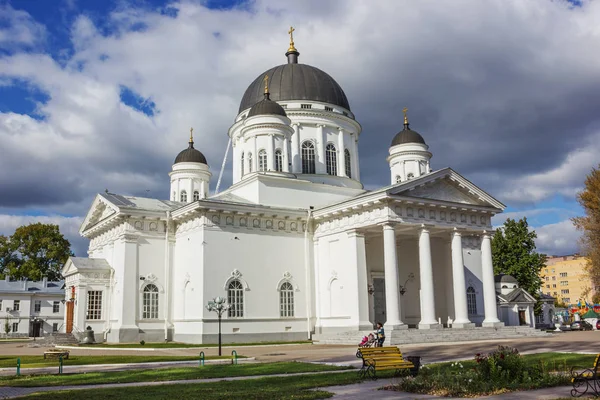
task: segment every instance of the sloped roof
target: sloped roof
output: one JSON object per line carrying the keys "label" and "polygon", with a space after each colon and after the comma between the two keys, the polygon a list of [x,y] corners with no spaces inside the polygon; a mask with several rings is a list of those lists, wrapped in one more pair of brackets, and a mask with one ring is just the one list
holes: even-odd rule
{"label": "sloped roof", "polygon": [[0,293],[14,293],[18,292],[23,293],[27,293],[54,294],[63,292],[64,280],[56,281],[47,281],[44,288],[44,281],[28,281],[20,280],[14,281],[0,280]]}
{"label": "sloped roof", "polygon": [[523,289],[522,288],[518,288],[505,295],[501,294],[497,294],[498,299],[503,303],[535,303],[536,299]]}
{"label": "sloped roof", "polygon": [[179,208],[186,204],[186,203],[142,197],[128,196],[110,193],[100,193],[99,195],[101,196],[111,203],[120,208],[129,208],[152,211],[161,211],[165,212]]}

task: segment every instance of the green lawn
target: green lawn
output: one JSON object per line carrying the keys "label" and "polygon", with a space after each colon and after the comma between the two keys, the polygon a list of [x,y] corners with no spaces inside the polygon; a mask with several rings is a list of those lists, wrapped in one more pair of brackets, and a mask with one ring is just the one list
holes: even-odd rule
{"label": "green lawn", "polygon": [[[97,347],[120,348],[207,348],[218,347],[218,344],[196,344],[172,342],[158,342],[154,343],[146,343],[142,345],[139,343],[106,344],[96,344],[92,345],[86,344],[81,344],[82,347],[91,347],[89,346]],[[312,341],[296,341],[292,342],[264,342],[240,343],[222,344],[222,346],[232,347],[233,346],[261,346],[276,345],[299,344],[312,344]]]}
{"label": "green lawn", "polygon": [[49,392],[23,397],[29,400],[62,400],[66,398],[83,398],[87,400],[121,399],[136,400],[171,399],[175,397],[184,399],[189,398],[201,398],[205,400],[218,400],[222,399],[235,400],[257,400],[261,399],[278,400],[299,399],[303,400],[322,399],[331,397],[331,393],[320,391],[313,391],[308,389],[337,385],[346,385],[360,382],[358,374],[354,371],[348,373],[309,375],[298,377],[276,377],[234,381],[223,381],[200,384],[180,384],[175,387],[168,385],[110,389],[92,389],[72,391]]}
{"label": "green lawn", "polygon": [[[161,356],[149,355],[131,356],[119,355],[85,356],[70,355],[68,360],[64,360],[63,366],[72,365],[105,364],[134,363],[153,362],[176,361],[182,361],[199,360],[199,356]],[[0,368],[5,368],[16,367],[17,363],[17,358],[20,358],[22,368],[33,368],[54,366],[58,366],[58,359],[44,359],[43,355],[35,356],[21,356],[9,355],[11,356],[0,355]],[[232,357],[228,355],[223,357],[213,356],[208,356],[204,359],[228,359]],[[238,358],[243,358],[243,356],[238,356]]]}

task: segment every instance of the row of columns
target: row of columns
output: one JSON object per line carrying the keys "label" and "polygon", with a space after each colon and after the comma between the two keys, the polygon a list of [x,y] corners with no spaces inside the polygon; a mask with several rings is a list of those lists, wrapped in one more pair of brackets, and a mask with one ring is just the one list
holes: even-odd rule
{"label": "row of columns", "polygon": [[[394,226],[390,223],[385,223],[383,227],[384,257],[386,300],[386,329],[407,329],[407,325],[402,322],[401,317],[399,293],[399,279],[396,246],[396,239]],[[426,227],[422,227],[419,232],[419,263],[420,279],[421,319],[418,325],[419,329],[438,329],[442,327],[436,319],[435,307],[434,282],[431,253],[430,232]],[[461,233],[455,230],[451,235],[452,268],[454,291],[455,320],[453,324],[453,328],[466,328],[475,326],[468,318],[466,289],[465,284],[464,265]],[[492,258],[490,234],[484,233],[482,237],[481,249],[485,318],[482,326],[497,326],[501,324],[497,315],[496,297]]]}

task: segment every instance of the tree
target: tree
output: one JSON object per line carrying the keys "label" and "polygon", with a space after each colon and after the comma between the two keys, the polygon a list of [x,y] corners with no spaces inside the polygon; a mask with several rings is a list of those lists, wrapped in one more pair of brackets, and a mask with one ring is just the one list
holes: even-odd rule
{"label": "tree", "polygon": [[592,297],[592,300],[593,304],[600,304],[600,292],[596,292]]}
{"label": "tree", "polygon": [[7,335],[11,332],[11,328],[10,321],[8,316],[9,315],[5,316],[4,326],[3,329],[6,335]]}
{"label": "tree", "polygon": [[507,274],[513,276],[518,282],[520,287],[524,289],[538,300],[535,307],[535,314],[541,313],[541,304],[539,300],[539,296],[542,280],[540,273],[546,262],[546,255],[542,254],[536,252],[535,238],[537,238],[535,231],[529,229],[528,223],[526,217],[518,221],[508,218],[501,228],[497,229],[492,242],[492,255],[494,270],[494,274]]}
{"label": "tree", "polygon": [[36,223],[17,228],[11,237],[0,236],[0,273],[19,279],[24,278],[31,280],[41,280],[44,276],[51,280],[61,280],[60,270],[69,257],[73,255],[70,249],[70,242],[60,233],[58,225]]}
{"label": "tree", "polygon": [[582,253],[587,256],[588,261],[586,267],[587,272],[594,284],[600,281],[600,169],[593,168],[589,175],[586,177],[584,190],[577,195],[577,200],[584,210],[585,216],[577,217],[572,219],[575,227],[583,233],[580,241]]}

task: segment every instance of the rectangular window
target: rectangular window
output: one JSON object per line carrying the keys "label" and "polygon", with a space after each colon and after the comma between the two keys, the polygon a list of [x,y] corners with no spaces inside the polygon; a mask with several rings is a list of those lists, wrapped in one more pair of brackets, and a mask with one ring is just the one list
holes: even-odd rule
{"label": "rectangular window", "polygon": [[563,286],[568,286],[568,281],[560,281],[560,285]]}
{"label": "rectangular window", "polygon": [[547,283],[546,288],[550,288],[550,285],[548,284]]}
{"label": "rectangular window", "polygon": [[547,276],[545,278],[546,281],[549,281],[550,278]]}
{"label": "rectangular window", "polygon": [[555,281],[556,279],[555,275],[554,277],[553,275],[552,280]]}
{"label": "rectangular window", "polygon": [[333,108],[328,106],[325,106],[325,111],[331,111],[329,112],[333,111]]}
{"label": "rectangular window", "polygon": [[552,287],[555,288],[558,286],[555,284],[553,284]]}
{"label": "rectangular window", "polygon": [[52,332],[57,332],[58,330],[58,323],[53,323],[52,328]]}
{"label": "rectangular window", "polygon": [[561,294],[569,294],[569,289],[562,289],[561,292]]}
{"label": "rectangular window", "polygon": [[311,109],[312,107],[312,105],[310,104],[301,104],[301,109]]}
{"label": "rectangular window", "polygon": [[566,304],[570,303],[570,298],[563,298],[563,302],[568,303]]}
{"label": "rectangular window", "polygon": [[60,303],[59,301],[54,301],[53,304],[53,313],[59,313]]}
{"label": "rectangular window", "polygon": [[567,272],[562,272],[561,274],[560,272],[560,277],[567,277]]}
{"label": "rectangular window", "polygon": [[41,310],[41,301],[39,300],[35,300],[34,305],[34,312],[39,313]]}
{"label": "rectangular window", "polygon": [[97,320],[101,319],[102,303],[102,291],[89,291],[87,294],[87,312],[86,319],[91,320]]}
{"label": "rectangular window", "polygon": [[18,327],[18,322],[17,324],[16,322],[12,324],[12,332],[14,333],[18,332],[19,328]]}
{"label": "rectangular window", "polygon": [[20,300],[14,300],[13,305],[13,311],[19,311],[20,309]]}

